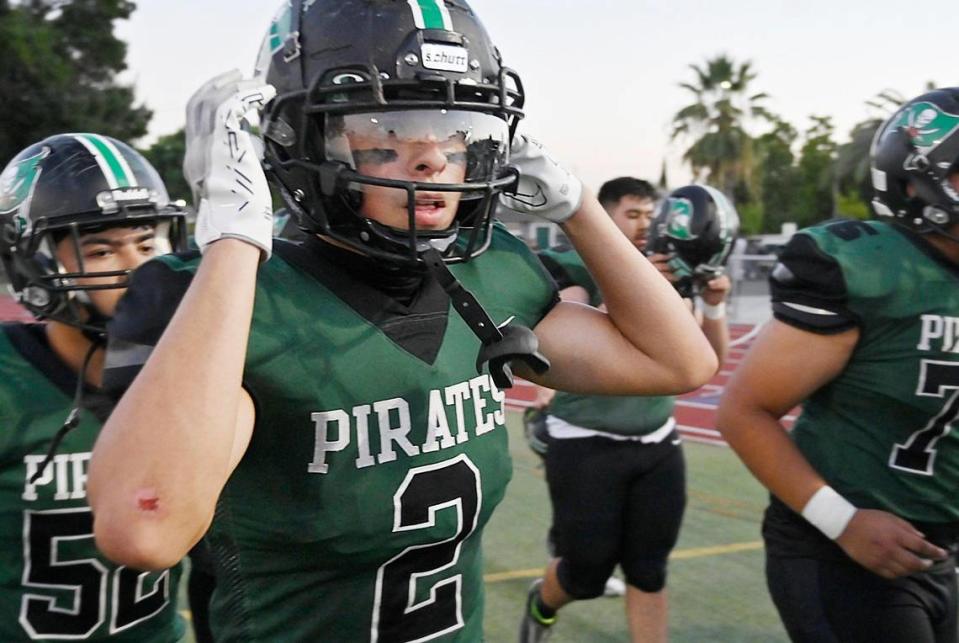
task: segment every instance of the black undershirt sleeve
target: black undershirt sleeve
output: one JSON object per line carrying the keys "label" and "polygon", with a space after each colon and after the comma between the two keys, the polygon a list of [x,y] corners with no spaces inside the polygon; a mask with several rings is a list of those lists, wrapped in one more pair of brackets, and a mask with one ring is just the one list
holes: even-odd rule
{"label": "black undershirt sleeve", "polygon": [[108,346],[103,378],[103,391],[115,399],[119,399],[140,371],[156,345],[192,280],[193,272],[184,270],[178,271],[159,261],[149,261],[133,273],[130,285],[120,302],[113,318],[108,324]]}
{"label": "black undershirt sleeve", "polygon": [[549,274],[556,283],[558,289],[561,290],[578,285],[574,282],[566,268],[549,255],[544,253],[537,255]]}

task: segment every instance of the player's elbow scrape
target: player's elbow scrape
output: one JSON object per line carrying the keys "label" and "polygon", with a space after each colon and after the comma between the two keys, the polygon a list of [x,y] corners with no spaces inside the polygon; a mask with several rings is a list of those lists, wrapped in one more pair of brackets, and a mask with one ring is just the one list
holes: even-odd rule
{"label": "player's elbow scrape", "polygon": [[94,511],[94,536],[97,547],[110,561],[133,568],[148,571],[157,571],[175,566],[186,554],[192,545],[169,533],[161,522],[163,513],[161,499],[154,491],[143,490],[136,493],[134,499],[135,512],[131,515],[114,515],[106,510]]}

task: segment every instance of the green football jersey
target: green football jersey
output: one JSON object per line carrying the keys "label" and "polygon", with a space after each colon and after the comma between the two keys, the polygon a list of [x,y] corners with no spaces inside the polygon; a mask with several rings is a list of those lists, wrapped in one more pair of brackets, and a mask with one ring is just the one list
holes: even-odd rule
{"label": "green football jersey", "polygon": [[[670,396],[609,396],[576,394],[558,391],[551,402],[549,413],[579,427],[623,435],[646,435],[662,427],[671,418],[674,407],[674,398]],[[572,249],[546,250],[539,254],[544,264],[550,271],[560,288],[575,286],[583,287],[589,294],[591,306],[599,306],[602,302],[599,289],[578,253]]]}
{"label": "green football jersey", "polygon": [[176,592],[180,569],[145,574],[110,562],[99,554],[94,545],[92,515],[86,500],[86,470],[101,423],[88,409],[80,412],[79,423],[61,443],[54,458],[36,481],[32,481],[53,439],[70,411],[76,378],[49,348],[42,325],[8,324],[0,332],[0,642],[56,640],[154,642],[178,641],[184,634],[184,623],[176,612]]}
{"label": "green football jersey", "polygon": [[[208,539],[217,560],[217,586],[211,611],[217,641],[478,641],[482,639],[483,586],[480,535],[511,476],[502,392],[474,364],[481,343],[449,305],[449,298],[431,278],[407,307],[350,276],[342,266],[311,249],[320,244],[314,238],[301,247],[277,242],[273,258],[260,268],[243,384],[256,405],[256,422],[249,448],[223,490]],[[478,298],[493,320],[534,327],[556,301],[555,287],[534,255],[502,228],[496,227],[490,249],[472,261],[450,267],[462,284]],[[199,261],[164,258],[146,269],[183,289]],[[136,299],[139,282],[146,278],[142,267],[128,293]],[[153,343],[126,333],[127,347]],[[423,351],[422,334],[433,348]]]}
{"label": "green football jersey", "polygon": [[842,494],[859,507],[883,509],[914,521],[947,522],[959,520],[959,438],[951,428],[959,410],[959,267],[948,262],[920,236],[898,226],[877,222],[840,221],[799,232],[783,251],[771,278],[775,317],[787,323],[815,332],[830,334],[857,327],[861,336],[843,372],[806,401],[791,435],[814,468]]}

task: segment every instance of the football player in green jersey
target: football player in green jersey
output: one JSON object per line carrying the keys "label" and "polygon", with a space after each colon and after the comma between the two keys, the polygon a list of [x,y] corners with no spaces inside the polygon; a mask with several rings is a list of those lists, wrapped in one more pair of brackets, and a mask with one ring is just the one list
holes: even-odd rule
{"label": "football player in green jersey", "polygon": [[[156,569],[180,558],[207,530],[218,568],[212,610],[215,637],[222,641],[481,641],[483,589],[480,536],[511,475],[502,388],[511,384],[510,368],[551,387],[610,393],[671,393],[698,386],[717,366],[678,295],[621,235],[592,196],[535,143],[514,135],[524,98],[520,77],[506,67],[472,10],[463,1],[293,0],[272,24],[259,67],[268,84],[225,74],[199,90],[188,106],[186,173],[198,196],[197,239],[202,255],[152,261],[138,270],[110,328],[108,379],[128,388],[102,433],[91,460],[90,487],[98,544],[115,560]],[[560,221],[597,278],[610,311],[558,303],[554,286],[534,255],[492,218],[505,189],[508,206]],[[266,167],[290,212],[310,234],[301,245],[271,239],[271,194],[244,116],[260,109]],[[589,337],[585,346],[570,347],[568,336]]]}
{"label": "football player in green jersey", "polygon": [[[620,565],[626,579],[626,612],[633,641],[666,641],[668,632],[667,559],[678,537],[686,500],[685,463],[673,414],[674,399],[668,396],[646,397],[608,396],[558,392],[547,409],[545,462],[554,518],[550,536],[555,554],[543,577],[533,583],[521,624],[520,643],[546,641],[560,608],[572,601],[600,597],[615,566]],[[729,340],[723,305],[730,283],[722,270],[738,228],[738,214],[726,198],[712,187],[697,185],[685,186],[670,193],[656,214],[656,191],[647,181],[623,176],[603,184],[597,197],[615,224],[640,252],[654,252],[650,259],[685,298],[701,297],[706,303],[706,314],[699,322],[720,362],[724,359]],[[542,252],[541,258],[559,285],[563,300],[602,306],[602,295],[577,251],[564,248]]]}
{"label": "football player in green jersey", "polygon": [[140,154],[121,142],[93,134],[55,135],[30,146],[13,159],[0,176],[0,262],[20,303],[46,324],[7,323],[0,326],[0,481],[0,641],[45,640],[169,642],[180,640],[185,628],[175,609],[179,565],[152,574],[113,564],[97,552],[93,536],[93,520],[86,498],[87,466],[96,437],[111,405],[99,390],[103,366],[105,321],[112,315],[133,268],[185,241],[184,210],[171,205],[159,175]]}
{"label": "football player in green jersey", "polygon": [[[959,537],[959,435],[951,429],[959,411],[959,287],[959,88],[933,90],[908,102],[879,128],[870,151],[877,221],[832,221],[800,232],[786,245],[771,276],[774,319],[763,331],[728,386],[719,411],[719,429],[752,472],[774,494],[763,523],[768,587],[791,639],[798,641],[873,641],[941,643],[957,641],[956,552]],[[803,409],[790,435],[778,421],[800,402]]]}

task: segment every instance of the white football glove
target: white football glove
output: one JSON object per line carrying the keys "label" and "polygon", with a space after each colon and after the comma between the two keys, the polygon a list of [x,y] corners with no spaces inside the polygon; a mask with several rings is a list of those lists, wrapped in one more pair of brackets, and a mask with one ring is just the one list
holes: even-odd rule
{"label": "white football glove", "polygon": [[191,98],[187,106],[186,153],[184,160],[184,175],[192,190],[197,210],[195,238],[202,253],[213,242],[225,238],[237,238],[262,249],[265,260],[271,256],[273,221],[272,198],[261,164],[263,146],[261,141],[243,127],[246,117],[270,101],[277,94],[274,88],[259,81],[243,80],[241,72],[234,70],[215,77],[200,88]]}
{"label": "white football glove", "polygon": [[519,134],[513,141],[510,154],[510,164],[519,170],[519,181],[514,193],[501,193],[500,200],[502,205],[519,214],[531,214],[556,223],[562,223],[571,217],[581,207],[583,196],[583,189],[581,181],[550,156],[540,142]]}

